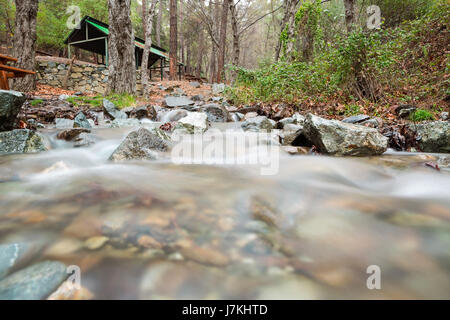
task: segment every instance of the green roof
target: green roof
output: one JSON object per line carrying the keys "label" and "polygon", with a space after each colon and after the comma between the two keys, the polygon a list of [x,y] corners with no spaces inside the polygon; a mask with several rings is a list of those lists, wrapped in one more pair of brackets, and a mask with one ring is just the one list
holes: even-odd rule
{"label": "green roof", "polygon": [[[107,35],[109,35],[109,31],[108,28],[105,27],[88,20],[86,20],[87,22],[101,31]],[[166,59],[169,60],[169,57],[163,52],[155,48],[151,47],[150,51],[153,53]],[[144,49],[145,43],[135,40],[135,45],[143,49]]]}

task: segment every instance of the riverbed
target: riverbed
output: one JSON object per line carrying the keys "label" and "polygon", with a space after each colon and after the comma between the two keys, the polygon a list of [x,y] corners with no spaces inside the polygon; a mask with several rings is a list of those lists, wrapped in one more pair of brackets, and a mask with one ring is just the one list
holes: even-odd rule
{"label": "riverbed", "polygon": [[[176,164],[168,157],[153,161],[111,162],[107,159],[131,129],[92,129],[98,141],[90,148],[73,148],[70,143],[55,139],[56,129],[41,130],[53,147],[50,151],[37,154],[0,156],[0,243],[28,243],[34,248],[20,269],[45,260],[58,261],[79,267],[82,286],[91,292],[94,299],[419,299],[450,299],[450,156],[389,151],[384,156],[368,158],[341,158],[311,155],[292,156],[280,150],[278,172],[272,175],[262,175],[259,165],[233,164]],[[380,290],[367,285],[374,265],[380,270]]]}

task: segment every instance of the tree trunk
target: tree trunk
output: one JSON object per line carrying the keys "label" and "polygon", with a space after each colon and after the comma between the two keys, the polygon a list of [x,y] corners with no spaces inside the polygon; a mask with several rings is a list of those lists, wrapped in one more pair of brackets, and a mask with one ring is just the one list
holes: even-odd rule
{"label": "tree trunk", "polygon": [[[291,21],[295,21],[295,14],[296,8],[299,2],[299,0],[285,0],[284,3],[284,15],[281,23],[281,27],[280,34],[276,49],[275,56],[275,61],[278,61],[280,57],[281,51],[283,44],[281,40],[281,34],[285,29],[287,25],[288,27],[288,35],[293,34],[294,32],[294,26]],[[289,49],[293,49],[293,44],[292,42],[292,47]]]}
{"label": "tree trunk", "polygon": [[355,0],[344,0],[345,12],[345,17],[346,25],[348,33],[349,33],[352,31],[354,23],[355,23]]}
{"label": "tree trunk", "polygon": [[224,75],[225,54],[226,50],[226,38],[227,28],[229,5],[229,0],[223,0],[222,7],[221,20],[220,31],[219,48],[218,59],[217,80],[218,84],[222,82]]}
{"label": "tree trunk", "polygon": [[237,19],[236,6],[232,3],[234,2],[230,1],[230,9],[232,22],[233,42],[233,65],[235,66],[239,66],[240,48],[240,36],[238,28],[238,23]]}
{"label": "tree trunk", "polygon": [[203,43],[204,39],[203,35],[203,31],[202,28],[199,32],[198,43],[197,61],[196,76],[198,78],[202,77],[201,76],[202,65],[204,52],[204,45]]}
{"label": "tree trunk", "polygon": [[186,61],[185,56],[185,51],[184,32],[184,26],[183,28],[184,20],[184,16],[183,11],[184,9],[183,0],[180,0],[179,7],[180,7],[179,11],[180,19],[180,43],[180,55],[181,61],[184,65]]}
{"label": "tree trunk", "polygon": [[163,8],[163,0],[160,0],[159,2],[159,6],[157,19],[156,34],[156,41],[158,46],[161,46],[161,27]]}
{"label": "tree trunk", "polygon": [[212,49],[210,63],[210,70],[209,81],[210,83],[214,83],[216,79],[216,55],[217,49],[213,42],[212,47]]}
{"label": "tree trunk", "polygon": [[286,46],[285,55],[288,61],[292,60],[292,55],[294,50],[294,46],[295,28],[296,28],[295,23],[296,6],[298,2],[299,1],[292,1],[291,7],[290,7],[288,23],[287,28],[287,41]]}
{"label": "tree trunk", "polygon": [[[159,0],[152,0],[150,7],[148,11],[145,15],[146,19],[144,23],[145,43],[142,60],[141,71],[142,94],[145,98],[149,93],[149,77],[148,66],[150,50],[152,45],[152,37],[151,39],[153,25],[153,21],[155,10],[156,5]],[[149,0],[143,0],[143,4],[148,1]]]}
{"label": "tree trunk", "polygon": [[[16,64],[17,67],[28,70],[35,70],[35,61],[36,41],[37,37],[36,32],[36,25],[38,6],[38,0],[15,0],[16,10],[15,30],[13,40],[13,51],[14,55],[18,60]],[[28,75],[23,78],[14,79],[12,88],[17,91],[28,92],[36,89],[36,78],[32,75]]]}
{"label": "tree trunk", "polygon": [[170,0],[170,80],[177,80],[177,0]]}
{"label": "tree trunk", "polygon": [[108,94],[113,93],[122,93],[135,94],[136,90],[136,65],[135,52],[134,35],[130,17],[130,4],[131,0],[108,0],[109,16],[109,38],[108,45],[109,61]]}

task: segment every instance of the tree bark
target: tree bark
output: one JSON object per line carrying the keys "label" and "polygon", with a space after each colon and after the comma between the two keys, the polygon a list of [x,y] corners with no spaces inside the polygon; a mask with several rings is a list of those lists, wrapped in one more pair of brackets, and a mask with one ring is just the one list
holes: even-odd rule
{"label": "tree bark", "polygon": [[226,50],[226,35],[227,31],[228,13],[230,4],[228,0],[223,0],[222,7],[221,19],[220,32],[219,47],[218,60],[217,79],[217,83],[221,83],[223,79],[224,75],[225,54]]}
{"label": "tree bark", "polygon": [[355,23],[355,0],[344,0],[345,12],[345,18],[347,30],[348,34],[349,33],[352,31],[354,23]]}
{"label": "tree bark", "polygon": [[177,0],[170,0],[170,80],[176,80],[177,78],[177,22]]}
{"label": "tree bark", "polygon": [[[296,8],[300,0],[285,0],[284,3],[284,15],[281,23],[281,27],[280,34],[276,49],[275,56],[275,61],[278,61],[280,57],[283,44],[281,40],[281,34],[285,29],[287,25],[288,27],[288,36],[292,35],[294,32],[295,25],[294,27],[293,23],[295,20],[295,14]],[[293,50],[293,42],[289,48],[289,50]]]}
{"label": "tree bark", "polygon": [[199,32],[198,43],[197,61],[196,76],[198,78],[202,77],[201,76],[202,65],[204,52],[204,45],[203,43],[204,39],[203,35],[203,31],[201,28]]}
{"label": "tree bark", "polygon": [[[146,19],[144,23],[145,43],[142,60],[141,70],[141,74],[142,92],[145,97],[149,94],[149,79],[148,66],[150,51],[152,44],[152,37],[151,39],[153,24],[153,20],[155,12],[155,8],[158,0],[152,0],[148,11],[145,15]],[[143,0],[143,4],[148,1],[149,0]]]}
{"label": "tree bark", "polygon": [[[13,38],[13,54],[18,60],[16,64],[17,67],[28,70],[35,70],[35,61],[36,41],[37,37],[36,32],[36,25],[38,6],[38,0],[15,0],[16,10],[15,30]],[[28,75],[23,78],[14,79],[13,81],[12,88],[17,91],[28,92],[36,89],[36,79],[34,75]]]}
{"label": "tree bark", "polygon": [[156,41],[158,46],[161,46],[161,27],[163,8],[163,0],[160,0],[159,2],[159,6],[157,19],[156,34]]}
{"label": "tree bark", "polygon": [[130,4],[131,0],[108,0],[109,16],[109,39],[108,43],[109,61],[109,73],[107,93],[121,93],[135,94],[136,90],[136,64],[135,53],[134,34],[130,17]]}
{"label": "tree bark", "polygon": [[232,25],[233,39],[233,65],[235,66],[239,66],[240,48],[240,36],[238,26],[236,7],[236,5],[232,2],[234,1],[230,1],[230,8]]}

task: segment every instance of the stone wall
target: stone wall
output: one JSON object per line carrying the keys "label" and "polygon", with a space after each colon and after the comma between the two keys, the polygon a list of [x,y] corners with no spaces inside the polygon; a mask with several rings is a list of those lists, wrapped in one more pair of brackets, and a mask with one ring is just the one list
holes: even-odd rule
{"label": "stone wall", "polygon": [[[77,92],[90,93],[102,95],[106,92],[109,72],[107,67],[83,62],[77,62],[73,64],[72,71],[68,80],[68,90],[72,90]],[[61,58],[55,59],[40,57],[37,61],[36,71],[37,70],[38,83],[55,87],[63,88],[63,83],[69,67],[70,60]],[[141,90],[140,75],[138,70],[137,75],[137,90],[139,94]]]}

